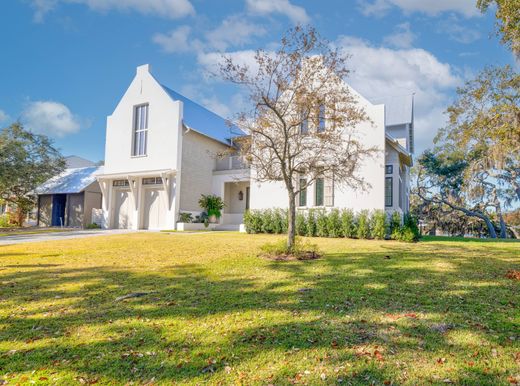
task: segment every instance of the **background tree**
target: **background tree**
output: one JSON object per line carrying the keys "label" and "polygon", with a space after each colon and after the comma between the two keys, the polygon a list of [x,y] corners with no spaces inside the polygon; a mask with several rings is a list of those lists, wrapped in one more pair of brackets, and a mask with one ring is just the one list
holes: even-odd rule
{"label": "background tree", "polygon": [[486,12],[492,5],[496,6],[497,32],[501,37],[503,43],[509,46],[518,57],[520,57],[520,1],[516,0],[477,0],[477,6],[482,12]]}
{"label": "background tree", "polygon": [[419,159],[416,191],[419,197],[427,203],[442,206],[446,206],[452,210],[460,212],[470,217],[475,217],[485,222],[489,233],[490,237],[495,238],[497,237],[494,225],[487,210],[491,203],[476,198],[472,194],[468,194],[468,181],[464,178],[470,163],[465,159],[463,152],[449,151],[440,151],[438,148],[434,151],[428,150],[423,153]]}
{"label": "background tree", "polygon": [[34,206],[35,198],[32,193],[36,187],[51,177],[61,172],[65,167],[65,161],[58,150],[54,148],[50,139],[43,135],[38,135],[25,130],[20,123],[15,123],[0,132],[0,197],[7,202],[15,205],[17,210],[17,222],[20,227],[26,215]]}
{"label": "background tree", "polygon": [[237,63],[230,57],[224,57],[220,69],[220,75],[224,79],[246,88],[253,108],[238,115],[236,124],[250,135],[240,143],[240,152],[250,164],[257,181],[282,181],[287,191],[289,208],[288,217],[288,250],[293,249],[295,237],[296,196],[320,177],[334,178],[335,184],[341,186],[366,187],[363,177],[357,174],[361,160],[376,150],[364,148],[354,128],[360,123],[369,119],[344,81],[349,72],[346,64],[347,58],[318,35],[314,28],[294,27],[282,39],[279,49],[274,52],[257,50],[255,56],[255,68]]}

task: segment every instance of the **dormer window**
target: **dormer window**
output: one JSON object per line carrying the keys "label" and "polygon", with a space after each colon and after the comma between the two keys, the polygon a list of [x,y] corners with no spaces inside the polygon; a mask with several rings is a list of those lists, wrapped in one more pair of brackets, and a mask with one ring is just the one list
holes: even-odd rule
{"label": "dormer window", "polygon": [[148,122],[148,104],[142,104],[134,107],[134,116],[133,139],[133,143],[132,156],[145,156],[147,153],[147,144]]}

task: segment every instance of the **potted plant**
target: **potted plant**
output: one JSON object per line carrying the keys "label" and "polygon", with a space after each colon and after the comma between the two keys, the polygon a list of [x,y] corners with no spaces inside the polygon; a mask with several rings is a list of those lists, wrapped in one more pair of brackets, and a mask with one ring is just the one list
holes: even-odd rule
{"label": "potted plant", "polygon": [[209,218],[209,223],[216,223],[219,218],[220,218],[222,214],[221,212],[225,205],[224,204],[223,200],[219,197],[215,195],[206,195],[202,194],[199,200],[199,206],[204,209],[205,209],[207,214]]}

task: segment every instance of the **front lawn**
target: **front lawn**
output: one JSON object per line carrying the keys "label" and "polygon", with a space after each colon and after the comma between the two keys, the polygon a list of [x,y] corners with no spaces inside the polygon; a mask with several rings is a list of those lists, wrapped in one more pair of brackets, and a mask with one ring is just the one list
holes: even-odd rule
{"label": "front lawn", "polygon": [[[315,239],[325,254],[321,260],[277,262],[256,257],[260,245],[278,236],[210,232],[189,234],[141,233],[0,247],[0,379],[8,383],[65,384],[173,384],[331,384],[341,382],[345,384],[506,384],[520,382],[520,282],[504,277],[509,270],[520,270],[520,243],[437,241],[433,239],[416,244],[338,239]],[[139,291],[148,294],[115,302],[118,297]]]}

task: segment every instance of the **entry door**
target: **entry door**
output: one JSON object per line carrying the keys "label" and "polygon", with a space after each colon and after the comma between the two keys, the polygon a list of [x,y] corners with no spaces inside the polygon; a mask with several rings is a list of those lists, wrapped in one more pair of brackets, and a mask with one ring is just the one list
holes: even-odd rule
{"label": "entry door", "polygon": [[66,194],[53,194],[52,210],[52,214],[51,225],[54,226],[65,226],[65,218],[66,198]]}
{"label": "entry door", "polygon": [[130,227],[129,218],[129,209],[130,203],[129,191],[125,190],[115,190],[114,220],[114,228],[119,229],[127,229]]}
{"label": "entry door", "polygon": [[160,189],[144,189],[144,200],[143,229],[162,229],[165,225],[165,221],[166,213],[163,194],[164,194],[164,190]]}

